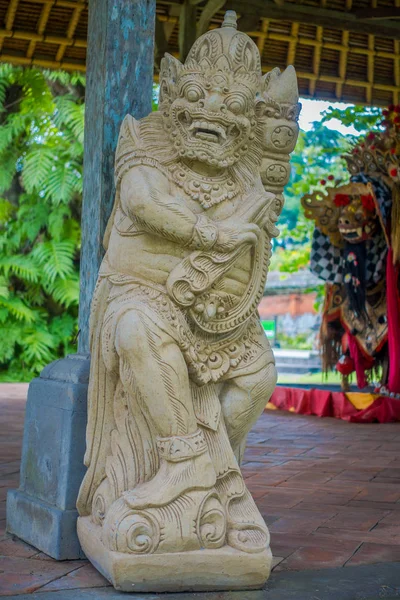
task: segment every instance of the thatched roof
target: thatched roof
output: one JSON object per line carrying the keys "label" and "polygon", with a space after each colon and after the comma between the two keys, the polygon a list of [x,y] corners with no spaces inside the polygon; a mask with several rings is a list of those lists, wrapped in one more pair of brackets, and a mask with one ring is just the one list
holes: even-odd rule
{"label": "thatched roof", "polygon": [[[177,56],[184,56],[196,36],[196,20],[198,34],[221,23],[226,8],[235,9],[240,17],[238,28],[250,34],[259,47],[265,72],[275,66],[284,67],[288,64],[294,64],[298,74],[301,95],[314,98],[380,105],[397,104],[400,100],[400,21],[400,0],[273,0],[207,0],[199,3],[195,0],[169,1],[160,0],[157,4],[157,26],[156,30],[157,60],[166,50]],[[35,64],[43,67],[84,70],[86,62],[88,3],[82,0],[0,0],[0,61],[26,65]]]}

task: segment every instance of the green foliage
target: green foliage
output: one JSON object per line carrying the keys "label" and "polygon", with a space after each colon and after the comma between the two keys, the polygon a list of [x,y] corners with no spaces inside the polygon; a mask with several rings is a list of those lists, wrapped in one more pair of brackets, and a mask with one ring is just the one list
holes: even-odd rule
{"label": "green foliage", "polygon": [[279,348],[282,349],[310,350],[312,350],[313,344],[312,335],[309,333],[303,333],[295,335],[287,335],[283,333],[278,333],[277,339],[279,343]]}
{"label": "green foliage", "polygon": [[0,342],[0,380],[16,381],[29,380],[49,362],[74,350],[74,342],[77,332],[77,315],[79,292],[79,263],[84,117],[84,79],[83,75],[21,68],[4,64],[0,66],[0,159],[2,166],[0,173],[0,219],[0,320],[2,331]]}
{"label": "green foliage", "polygon": [[382,112],[380,108],[357,105],[353,106],[348,106],[343,109],[330,107],[330,108],[322,113],[322,118],[321,123],[324,124],[333,119],[338,119],[344,126],[353,126],[356,131],[363,135],[365,135],[370,130],[378,127],[382,118]]}

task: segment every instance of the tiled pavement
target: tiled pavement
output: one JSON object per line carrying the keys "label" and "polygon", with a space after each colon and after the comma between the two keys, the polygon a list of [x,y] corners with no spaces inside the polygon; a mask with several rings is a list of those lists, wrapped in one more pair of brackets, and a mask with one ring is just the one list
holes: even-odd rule
{"label": "tiled pavement", "polygon": [[[350,424],[336,420],[301,416],[275,411],[266,411],[250,434],[243,469],[247,482],[270,529],[275,560],[275,572],[351,566],[400,561],[400,424]],[[94,588],[103,588],[108,583],[85,561],[56,562],[28,545],[5,534],[5,501],[7,488],[18,486],[20,453],[27,386],[23,384],[1,384],[0,389],[0,595],[14,595],[23,593]]]}

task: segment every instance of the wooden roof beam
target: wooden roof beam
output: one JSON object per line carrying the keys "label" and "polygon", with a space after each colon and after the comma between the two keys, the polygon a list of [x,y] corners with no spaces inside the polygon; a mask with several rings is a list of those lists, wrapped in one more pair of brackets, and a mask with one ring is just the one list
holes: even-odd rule
{"label": "wooden roof beam", "polygon": [[381,37],[396,39],[400,39],[400,25],[394,21],[384,20],[375,21],[357,18],[355,14],[351,12],[342,12],[318,7],[293,4],[285,4],[282,6],[278,6],[270,0],[228,0],[226,3],[226,8],[235,10],[242,15],[256,15],[260,18],[266,18],[272,20],[285,20],[291,22],[295,22],[312,24],[318,26],[363,33],[375,35]]}

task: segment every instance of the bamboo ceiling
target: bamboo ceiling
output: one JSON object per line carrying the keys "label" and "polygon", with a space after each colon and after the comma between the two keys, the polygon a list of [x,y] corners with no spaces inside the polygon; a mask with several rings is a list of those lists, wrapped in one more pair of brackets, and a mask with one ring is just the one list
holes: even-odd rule
{"label": "bamboo ceiling", "polygon": [[[180,0],[173,1],[161,0],[157,2],[156,66],[161,54],[168,51],[176,56],[184,55],[196,36],[196,20],[198,33],[220,25],[226,8],[234,8],[240,17],[238,28],[249,33],[260,49],[264,71],[294,63],[298,74],[300,94],[306,97],[378,105],[399,104],[400,98],[400,0],[226,0]],[[70,70],[85,70],[87,39],[88,3],[83,0],[0,0],[0,61],[23,65],[32,65]]]}

